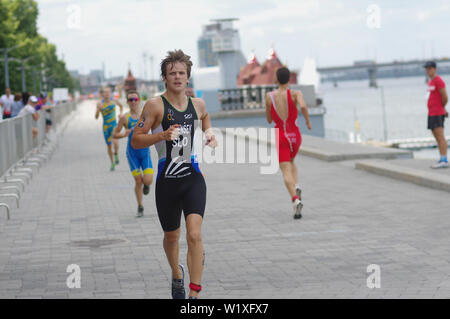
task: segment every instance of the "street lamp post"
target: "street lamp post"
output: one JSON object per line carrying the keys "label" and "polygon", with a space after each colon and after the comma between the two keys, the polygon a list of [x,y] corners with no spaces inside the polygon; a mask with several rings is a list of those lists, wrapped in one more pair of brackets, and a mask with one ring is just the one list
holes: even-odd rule
{"label": "street lamp post", "polygon": [[19,69],[21,70],[22,82],[22,92],[26,92],[26,81],[25,68],[25,64],[26,62],[36,56],[34,55],[21,60],[19,59],[14,58],[10,58],[10,60],[17,61],[21,63],[21,67],[17,69]]}
{"label": "street lamp post", "polygon": [[383,125],[383,132],[384,142],[387,142],[388,136],[387,128],[387,124],[386,105],[385,100],[384,87],[382,86],[378,86],[380,87],[381,101],[382,107]]}
{"label": "street lamp post", "polygon": [[45,91],[46,90],[48,89],[47,85],[48,86],[47,80],[46,71],[50,70],[49,68],[45,68],[43,63],[42,62],[41,67],[39,70],[39,92],[42,92],[44,86]]}
{"label": "street lamp post", "polygon": [[152,55],[150,55],[150,60],[151,78],[151,91],[152,97],[156,92],[158,90],[155,90],[154,85],[155,85],[154,72],[154,56]]}
{"label": "street lamp post", "polygon": [[[47,70],[48,69],[45,69],[33,66],[32,69],[33,88],[33,91],[36,92],[37,86],[37,84],[40,86],[37,94],[42,91],[42,71]],[[40,77],[37,79],[36,79],[37,75]],[[40,82],[38,83],[37,82],[37,80]]]}
{"label": "street lamp post", "polygon": [[36,71],[34,67],[32,69],[32,75],[33,87],[33,91],[36,92]]}
{"label": "street lamp post", "polygon": [[8,60],[8,53],[14,49],[19,47],[23,45],[24,44],[20,44],[9,48],[0,48],[0,52],[3,52],[4,57],[3,58],[4,62],[5,74],[5,88],[9,88],[10,86],[9,79]]}

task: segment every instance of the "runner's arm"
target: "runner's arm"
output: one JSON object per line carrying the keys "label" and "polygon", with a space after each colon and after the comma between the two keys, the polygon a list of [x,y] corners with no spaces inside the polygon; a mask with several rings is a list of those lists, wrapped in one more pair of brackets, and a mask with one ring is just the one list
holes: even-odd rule
{"label": "runner's arm", "polygon": [[176,139],[179,135],[179,129],[180,125],[172,125],[168,130],[154,134],[147,134],[156,122],[157,122],[161,112],[155,99],[149,99],[146,103],[142,112],[140,119],[135,127],[133,136],[131,142],[132,147],[136,149],[146,148],[161,141],[166,140],[170,141]]}
{"label": "runner's arm", "polygon": [[100,114],[100,103],[97,103],[96,111],[95,115],[95,119],[99,119],[98,118]]}
{"label": "runner's arm", "polygon": [[200,115],[199,120],[201,121],[202,125],[202,131],[205,132],[209,129],[212,128],[211,120],[209,114],[206,109],[206,105],[203,99],[197,98],[195,98],[195,104],[200,112]]}
{"label": "runner's arm", "polygon": [[300,109],[305,119],[306,124],[309,130],[313,129],[312,128],[309,117],[308,109],[303,97],[302,93],[300,91],[296,91],[297,97],[297,102],[300,106]]}
{"label": "runner's arm", "polygon": [[269,124],[273,123],[272,122],[271,111],[271,102],[270,93],[267,93],[266,96],[265,100],[266,108],[266,118]]}
{"label": "runner's arm", "polygon": [[124,133],[120,133],[123,127],[125,127],[125,123],[126,119],[125,115],[121,115],[119,118],[119,120],[118,124],[114,129],[113,134],[113,138],[118,139],[126,137],[129,135],[131,130],[127,130],[127,128]]}
{"label": "runner's arm", "polygon": [[123,114],[123,106],[120,101],[116,100],[115,103],[119,105],[120,113],[119,111],[119,116]]}
{"label": "runner's arm", "polygon": [[206,105],[203,99],[196,98],[196,104],[198,107],[201,114],[200,118],[202,125],[202,131],[206,133],[205,134],[207,141],[205,145],[209,145],[210,147],[214,148],[218,146],[218,143],[216,139],[213,131],[212,128],[211,120],[209,114],[206,109]]}

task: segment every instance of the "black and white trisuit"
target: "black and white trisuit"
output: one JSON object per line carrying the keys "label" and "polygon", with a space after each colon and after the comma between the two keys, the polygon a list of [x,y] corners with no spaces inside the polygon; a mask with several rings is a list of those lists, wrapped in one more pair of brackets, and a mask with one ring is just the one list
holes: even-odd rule
{"label": "black and white trisuit", "polygon": [[161,96],[164,106],[164,115],[160,125],[153,132],[154,134],[159,132],[168,130],[172,125],[178,124],[181,126],[180,131],[180,136],[176,139],[172,141],[162,141],[155,144],[159,157],[157,178],[155,191],[158,216],[164,232],[174,231],[180,227],[181,217],[182,210],[186,219],[189,214],[200,214],[203,218],[206,202],[206,184],[198,165],[197,157],[193,150],[195,130],[201,129],[200,120],[190,97],[188,97],[188,103],[185,109],[181,111],[172,106],[168,100],[163,96]]}

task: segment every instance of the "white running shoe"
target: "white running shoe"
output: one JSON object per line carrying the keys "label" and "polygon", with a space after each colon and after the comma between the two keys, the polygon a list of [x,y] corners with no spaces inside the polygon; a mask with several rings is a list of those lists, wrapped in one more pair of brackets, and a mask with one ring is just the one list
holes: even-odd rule
{"label": "white running shoe", "polygon": [[294,215],[294,219],[298,219],[302,218],[301,211],[303,207],[303,206],[302,202],[298,199],[296,199],[293,204]]}
{"label": "white running shoe", "polygon": [[449,166],[448,162],[441,161],[431,166],[432,169],[449,168]]}

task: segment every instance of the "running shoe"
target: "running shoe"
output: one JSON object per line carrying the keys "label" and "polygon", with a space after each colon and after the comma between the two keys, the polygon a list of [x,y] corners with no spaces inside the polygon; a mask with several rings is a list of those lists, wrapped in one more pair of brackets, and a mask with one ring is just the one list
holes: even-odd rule
{"label": "running shoe", "polygon": [[294,219],[300,219],[302,218],[301,211],[303,207],[303,206],[302,202],[298,199],[296,199],[293,205],[294,213]]}
{"label": "running shoe", "polygon": [[150,187],[149,185],[145,185],[144,183],[143,188],[143,194],[146,195],[149,193]]}
{"label": "running shoe", "polygon": [[114,171],[115,169],[115,165],[113,162],[111,165],[110,171]]}
{"label": "running shoe", "polygon": [[432,169],[449,168],[449,166],[448,162],[440,161],[439,162],[431,166]]}
{"label": "running shoe", "polygon": [[138,205],[138,210],[136,218],[137,217],[143,217],[144,207],[142,205]]}
{"label": "running shoe", "polygon": [[194,296],[189,296],[191,297],[187,298],[193,300],[194,299],[198,299],[198,298]]}
{"label": "running shoe", "polygon": [[296,194],[299,198],[301,200],[302,199],[301,195],[301,191],[302,192],[300,188],[296,188]]}
{"label": "running shoe", "polygon": [[116,165],[119,164],[119,159],[118,154],[115,154],[115,163]]}
{"label": "running shoe", "polygon": [[172,298],[175,299],[186,299],[186,297],[184,285],[184,269],[183,265],[179,264],[179,266],[182,272],[182,279],[176,279],[172,278]]}

